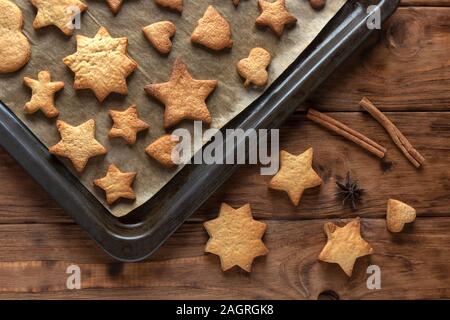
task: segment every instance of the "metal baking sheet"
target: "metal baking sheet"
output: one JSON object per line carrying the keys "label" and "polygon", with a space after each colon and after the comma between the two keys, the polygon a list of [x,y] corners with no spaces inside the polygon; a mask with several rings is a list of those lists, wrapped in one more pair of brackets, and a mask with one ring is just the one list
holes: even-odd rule
{"label": "metal baking sheet", "polygon": [[[48,153],[47,148],[8,107],[0,103],[0,144],[59,204],[107,253],[121,261],[135,261],[144,259],[150,255],[224,182],[231,176],[239,166],[235,165],[187,165],[151,199],[125,217],[118,219],[109,214],[107,210],[60,161]],[[230,128],[277,128],[341,63],[376,31],[367,28],[366,21],[378,9],[383,22],[397,9],[399,1],[393,0],[350,0],[346,4],[305,51],[296,60],[260,97],[226,126]],[[377,5],[369,10],[369,5]]]}

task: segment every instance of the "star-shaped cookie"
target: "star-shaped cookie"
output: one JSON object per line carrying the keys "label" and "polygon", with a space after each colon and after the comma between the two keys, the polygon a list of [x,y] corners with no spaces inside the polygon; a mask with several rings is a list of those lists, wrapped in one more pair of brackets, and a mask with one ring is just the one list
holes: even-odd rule
{"label": "star-shaped cookie", "polygon": [[74,167],[78,172],[82,172],[90,158],[99,155],[105,154],[107,151],[95,138],[95,121],[91,119],[78,126],[72,126],[63,121],[59,120],[57,122],[57,128],[61,136],[61,140],[55,145],[49,148],[50,153],[70,159]]}
{"label": "star-shaped cookie", "polygon": [[108,169],[106,176],[100,179],[93,180],[95,185],[103,189],[106,193],[106,197],[107,203],[111,205],[120,198],[124,198],[132,200],[136,198],[135,194],[131,186],[136,176],[136,172],[122,172],[113,164],[111,164]]}
{"label": "star-shaped cookie", "polygon": [[118,13],[122,5],[124,0],[106,0],[107,3],[113,13],[116,14]]}
{"label": "star-shaped cookie", "polygon": [[74,89],[91,89],[101,103],[110,93],[115,92],[121,94],[127,94],[128,91],[126,82],[126,78],[134,71],[137,66],[136,62],[126,55],[128,42],[127,37],[117,38],[112,38],[105,27],[101,27],[93,39],[77,34],[77,52],[63,59],[64,63],[75,73]]}
{"label": "star-shaped cookie", "polygon": [[54,117],[59,115],[59,111],[54,105],[54,96],[57,91],[61,90],[64,86],[64,82],[51,82],[51,74],[47,71],[41,71],[38,75],[38,80],[33,79],[28,77],[24,77],[24,84],[29,87],[32,91],[32,96],[30,101],[25,104],[25,113],[31,114],[39,110],[42,110],[46,117]]}
{"label": "star-shaped cookie", "polygon": [[60,29],[64,34],[69,36],[73,34],[74,30],[73,20],[75,16],[88,9],[87,5],[78,0],[31,0],[31,2],[37,9],[37,14],[33,23],[33,27],[36,29],[51,25],[54,25]]}
{"label": "star-shaped cookie", "polygon": [[213,253],[219,256],[221,262],[222,270],[225,271],[237,265],[246,271],[250,273],[254,258],[267,254],[268,250],[261,239],[265,232],[267,227],[265,223],[254,220],[251,213],[250,205],[247,204],[238,209],[234,209],[225,203],[222,203],[218,218],[205,222],[204,226],[210,237],[205,248],[205,252]]}
{"label": "star-shaped cookie", "polygon": [[148,124],[142,120],[138,118],[138,113],[137,109],[135,105],[131,105],[129,108],[124,111],[113,110],[109,109],[109,114],[113,121],[113,126],[107,135],[111,138],[116,137],[122,137],[129,144],[134,144],[136,140],[137,133],[150,127]]}
{"label": "star-shaped cookie", "polygon": [[324,231],[328,239],[326,244],[319,256],[319,260],[330,263],[337,263],[348,276],[351,277],[354,265],[357,258],[372,254],[374,249],[361,237],[360,230],[360,219],[356,218],[343,227],[339,227],[334,224],[329,222],[324,225]]}
{"label": "star-shaped cookie", "polygon": [[146,92],[160,101],[165,105],[164,122],[164,127],[169,128],[174,126],[185,119],[202,121],[207,124],[211,124],[211,116],[205,102],[206,99],[216,87],[219,81],[215,80],[194,80],[188,71],[186,66],[181,59],[177,58],[174,63],[171,76],[168,82],[157,84],[150,84],[144,87]]}
{"label": "star-shaped cookie", "polygon": [[280,153],[280,168],[278,172],[271,180],[269,184],[269,188],[285,191],[289,196],[293,204],[297,206],[305,189],[315,187],[321,185],[322,181],[312,167],[313,153],[313,148],[310,148],[303,153],[297,156],[291,154],[283,150]]}
{"label": "star-shaped cookie", "polygon": [[297,18],[287,11],[285,7],[285,0],[278,0],[271,2],[263,0],[259,0],[258,2],[261,12],[260,16],[256,20],[256,24],[260,26],[266,26],[270,28],[278,37],[282,36],[284,29],[286,25],[294,24],[297,20]]}

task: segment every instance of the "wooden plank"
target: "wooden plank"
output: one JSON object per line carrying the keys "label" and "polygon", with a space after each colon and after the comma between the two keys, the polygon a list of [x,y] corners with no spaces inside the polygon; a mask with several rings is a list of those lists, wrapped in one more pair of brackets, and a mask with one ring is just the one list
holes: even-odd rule
{"label": "wooden plank", "polygon": [[[254,264],[254,270],[250,275],[235,268],[225,273],[220,270],[218,257],[202,253],[207,236],[201,225],[196,223],[186,224],[177,232],[178,238],[171,238],[158,252],[159,259],[138,263],[100,263],[93,259],[87,263],[80,262],[72,252],[83,251],[87,257],[97,248],[83,246],[79,240],[65,241],[66,247],[48,253],[47,258],[59,261],[44,261],[40,260],[0,262],[0,298],[17,297],[32,297],[42,292],[41,297],[85,298],[89,297],[108,298],[114,297],[131,298],[175,298],[179,299],[196,298],[220,299],[225,298],[299,298],[316,299],[321,292],[331,290],[343,299],[354,298],[450,298],[448,287],[450,283],[448,267],[450,259],[446,245],[450,240],[450,218],[419,219],[406,228],[404,233],[393,235],[386,231],[384,219],[363,219],[362,228],[363,237],[373,245],[375,252],[373,256],[360,259],[356,265],[353,276],[350,280],[337,266],[317,261],[317,257],[326,240],[322,230],[324,221],[269,221],[264,240],[270,251],[269,256],[257,258]],[[66,290],[66,269],[71,264],[80,265],[82,290]],[[381,268],[381,290],[368,290],[366,286],[366,268],[373,263]],[[51,225],[35,225],[32,232],[46,233]],[[46,240],[43,236],[42,241],[48,242],[49,247],[56,242],[52,239]],[[67,226],[61,225],[61,236],[65,235]],[[34,258],[24,251],[23,258]],[[26,249],[34,251],[31,241]],[[7,250],[0,248],[0,257]],[[66,255],[58,251],[66,250]]]}
{"label": "wooden plank", "polygon": [[[450,192],[448,164],[450,160],[450,112],[387,113],[389,117],[393,120],[418,150],[428,159],[423,169],[417,170],[409,163],[391,141],[389,137],[377,122],[366,114],[354,112],[332,113],[330,115],[360,131],[388,148],[387,160],[381,161],[357,146],[309,121],[300,113],[293,116],[281,129],[281,148],[297,155],[311,146],[315,149],[315,166],[325,183],[321,188],[306,191],[298,208],[292,206],[285,194],[266,188],[271,176],[260,176],[259,166],[247,166],[240,169],[199,211],[193,219],[201,219],[216,214],[222,200],[236,207],[250,201],[256,217],[270,219],[308,219],[338,216],[350,216],[356,214],[347,206],[342,206],[340,199],[336,198],[335,181],[345,176],[349,170],[366,191],[357,213],[373,217],[380,217],[385,213],[386,202],[389,197],[398,198],[414,205],[421,216],[444,216],[450,214],[448,196]],[[71,221],[43,191],[10,159],[4,153],[0,153],[3,165],[0,169],[0,179],[10,183],[0,185],[0,223],[66,223]]]}
{"label": "wooden plank", "polygon": [[440,7],[450,6],[450,0],[401,0],[401,5],[404,6],[430,6],[437,7],[442,6]]}
{"label": "wooden plank", "polygon": [[350,61],[323,84],[310,101],[314,106],[323,110],[336,111],[360,110],[358,103],[363,96],[367,96],[382,109],[391,111],[414,110],[450,110],[450,61],[448,57],[450,50],[450,8],[402,7],[397,12],[384,26],[376,46],[371,47],[354,56]]}

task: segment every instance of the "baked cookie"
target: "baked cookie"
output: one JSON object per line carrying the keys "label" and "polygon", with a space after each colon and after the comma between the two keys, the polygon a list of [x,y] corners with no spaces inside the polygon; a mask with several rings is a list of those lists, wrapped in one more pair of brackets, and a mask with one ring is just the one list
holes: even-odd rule
{"label": "baked cookie", "polygon": [[110,93],[115,92],[121,94],[127,94],[128,91],[126,82],[126,78],[134,71],[137,66],[136,62],[127,55],[127,49],[128,41],[126,37],[118,38],[112,38],[105,27],[101,27],[93,39],[77,34],[77,52],[63,59],[63,61],[75,74],[74,89],[91,89],[101,103]]}
{"label": "baked cookie", "polygon": [[204,226],[210,237],[205,248],[205,252],[213,253],[220,257],[222,270],[226,271],[234,266],[238,266],[247,272],[251,272],[252,263],[255,257],[266,255],[268,250],[261,239],[267,229],[267,225],[262,222],[254,220],[251,213],[251,209],[249,204],[244,205],[238,209],[234,209],[225,203],[222,203],[218,218],[205,222]]}
{"label": "baked cookie", "polygon": [[174,149],[179,142],[179,137],[174,135],[166,134],[159,138],[148,146],[145,150],[148,155],[156,160],[161,164],[166,167],[170,168],[176,166],[177,166],[178,158],[174,161],[174,155],[172,154]]}
{"label": "baked cookie", "polygon": [[236,6],[238,6],[240,2],[240,0],[232,0],[233,4]]}
{"label": "baked cookie", "polygon": [[47,71],[41,71],[38,75],[38,80],[32,79],[33,78],[24,77],[24,84],[29,87],[32,91],[32,96],[30,101],[25,104],[25,112],[29,114],[35,113],[36,111],[41,110],[47,118],[54,117],[59,115],[59,111],[54,105],[54,96],[57,91],[61,90],[64,86],[64,82],[59,81],[57,82],[51,82],[51,74]]}
{"label": "baked cookie", "polygon": [[172,22],[168,21],[160,21],[147,26],[142,29],[145,36],[155,49],[162,54],[167,54],[171,51],[172,47],[172,43],[171,39],[175,34],[176,30],[176,26]]}
{"label": "baked cookie", "polygon": [[311,7],[316,10],[322,10],[326,5],[326,0],[309,0]]}
{"label": "baked cookie", "polygon": [[372,247],[361,237],[360,230],[360,219],[356,218],[343,227],[339,227],[334,224],[329,222],[324,225],[324,231],[328,239],[326,244],[319,256],[319,260],[330,263],[337,263],[348,276],[351,277],[354,265],[357,258],[372,254],[374,251]]}
{"label": "baked cookie", "polygon": [[271,180],[269,184],[269,188],[277,190],[281,190],[286,192],[294,205],[298,206],[299,203],[304,190],[310,188],[318,186],[322,184],[322,180],[312,168],[313,152],[313,148],[310,148],[303,153],[297,156],[291,154],[283,150],[280,153],[280,168],[278,172]]}
{"label": "baked cookie", "polygon": [[155,3],[160,6],[167,8],[171,10],[177,11],[181,13],[183,9],[183,0],[155,0]]}
{"label": "baked cookie", "polygon": [[248,58],[241,59],[237,64],[237,70],[241,77],[245,78],[244,86],[247,87],[252,84],[256,86],[262,87],[266,85],[268,81],[268,74],[266,70],[271,60],[271,56],[269,52],[262,48],[253,48],[250,52]]}
{"label": "baked cookie", "polygon": [[51,25],[54,25],[62,31],[65,35],[70,36],[73,34],[74,30],[73,20],[76,15],[88,9],[87,5],[78,0],[31,0],[31,2],[37,9],[37,14],[33,23],[33,27],[37,29]]}
{"label": "baked cookie", "polygon": [[233,42],[231,39],[231,29],[229,24],[220,14],[214,7],[210,5],[205,12],[202,18],[198,20],[198,25],[194,30],[191,36],[191,41],[195,43],[200,44],[210,49],[217,51],[227,48],[232,48]]}
{"label": "baked cookie", "polygon": [[270,28],[278,37],[282,36],[285,26],[293,24],[297,22],[297,18],[287,11],[285,7],[285,0],[275,0],[274,2],[270,2],[265,0],[258,0],[259,7],[261,11],[260,16],[256,20],[256,24],[260,26],[266,26]]}
{"label": "baked cookie", "polygon": [[397,233],[402,231],[406,223],[412,223],[416,218],[416,210],[412,207],[400,201],[393,199],[389,199],[387,206],[387,214],[386,219],[387,223],[387,227],[390,232]]}
{"label": "baked cookie", "polygon": [[98,179],[94,180],[94,185],[100,187],[105,191],[106,195],[106,200],[109,205],[113,204],[116,201],[120,198],[124,198],[132,200],[136,199],[136,196],[131,186],[136,176],[136,172],[121,172],[113,163],[109,167],[105,177]]}
{"label": "baked cookie", "polygon": [[180,58],[177,58],[174,63],[171,76],[168,82],[156,84],[150,84],[144,87],[146,92],[157,99],[165,105],[164,122],[164,127],[169,128],[175,126],[184,119],[193,120],[200,120],[207,124],[211,124],[211,115],[206,105],[205,100],[214,90],[218,84],[218,80],[197,80],[192,78],[187,69],[186,65],[182,62]]}
{"label": "baked cookie", "polygon": [[106,0],[107,3],[113,13],[116,14],[119,12],[124,0]]}
{"label": "baked cookie", "polygon": [[68,158],[72,163],[76,170],[81,173],[84,169],[87,163],[90,158],[99,155],[106,154],[107,152],[106,148],[101,145],[95,138],[95,120],[91,119],[78,126],[72,126],[63,121],[59,120],[57,122],[57,128],[61,136],[61,140],[55,145],[49,148],[49,152],[59,156]]}
{"label": "baked cookie", "polygon": [[124,111],[113,110],[109,109],[109,114],[113,121],[113,126],[109,132],[107,136],[111,138],[116,137],[121,137],[129,144],[134,144],[136,140],[137,133],[141,131],[149,128],[149,125],[145,122],[138,118],[138,113],[137,109],[135,105],[131,105],[129,108]]}
{"label": "baked cookie", "polygon": [[22,32],[23,22],[23,16],[21,11],[17,5],[7,0],[0,0],[0,73],[8,73],[16,71],[23,67],[30,60],[30,45],[27,39]]}

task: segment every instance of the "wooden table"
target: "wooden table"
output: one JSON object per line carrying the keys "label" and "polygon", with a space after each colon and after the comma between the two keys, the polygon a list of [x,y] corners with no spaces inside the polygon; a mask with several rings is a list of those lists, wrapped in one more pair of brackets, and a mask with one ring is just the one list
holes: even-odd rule
{"label": "wooden table", "polygon": [[[325,182],[322,188],[306,192],[299,207],[293,207],[285,194],[269,190],[266,185],[271,177],[259,175],[259,168],[255,166],[244,167],[227,183],[148,260],[138,263],[118,263],[104,253],[4,151],[0,154],[0,298],[220,298],[254,298],[309,299],[338,297],[342,299],[435,298],[450,298],[450,4],[450,0],[405,0],[395,16],[385,25],[376,45],[357,54],[317,91],[309,104],[356,128],[389,149],[387,159],[381,162],[360,148],[306,120],[304,105],[281,129],[281,147],[292,153],[300,153],[312,145],[315,151],[314,165]],[[237,207],[249,202],[256,218],[266,221],[269,227],[264,239],[270,251],[269,256],[257,258],[251,275],[236,269],[223,273],[217,256],[202,253],[207,237],[201,223],[216,216],[222,201]],[[322,228],[325,221],[338,221],[357,216],[362,217],[362,235],[374,246],[375,254],[358,260],[352,278],[348,279],[337,266],[318,262],[317,257],[326,240]],[[368,96],[393,120],[414,145],[428,159],[424,169],[417,170],[404,158],[381,127],[357,106],[362,96]],[[419,218],[400,235],[389,234],[385,226],[386,201],[390,197],[400,199],[416,207]],[[349,170],[366,191],[357,211],[342,205],[335,195],[335,180],[346,175]],[[82,273],[82,290],[66,290],[66,268],[72,264],[80,265]],[[381,269],[381,290],[368,290],[366,267],[376,263]]]}

